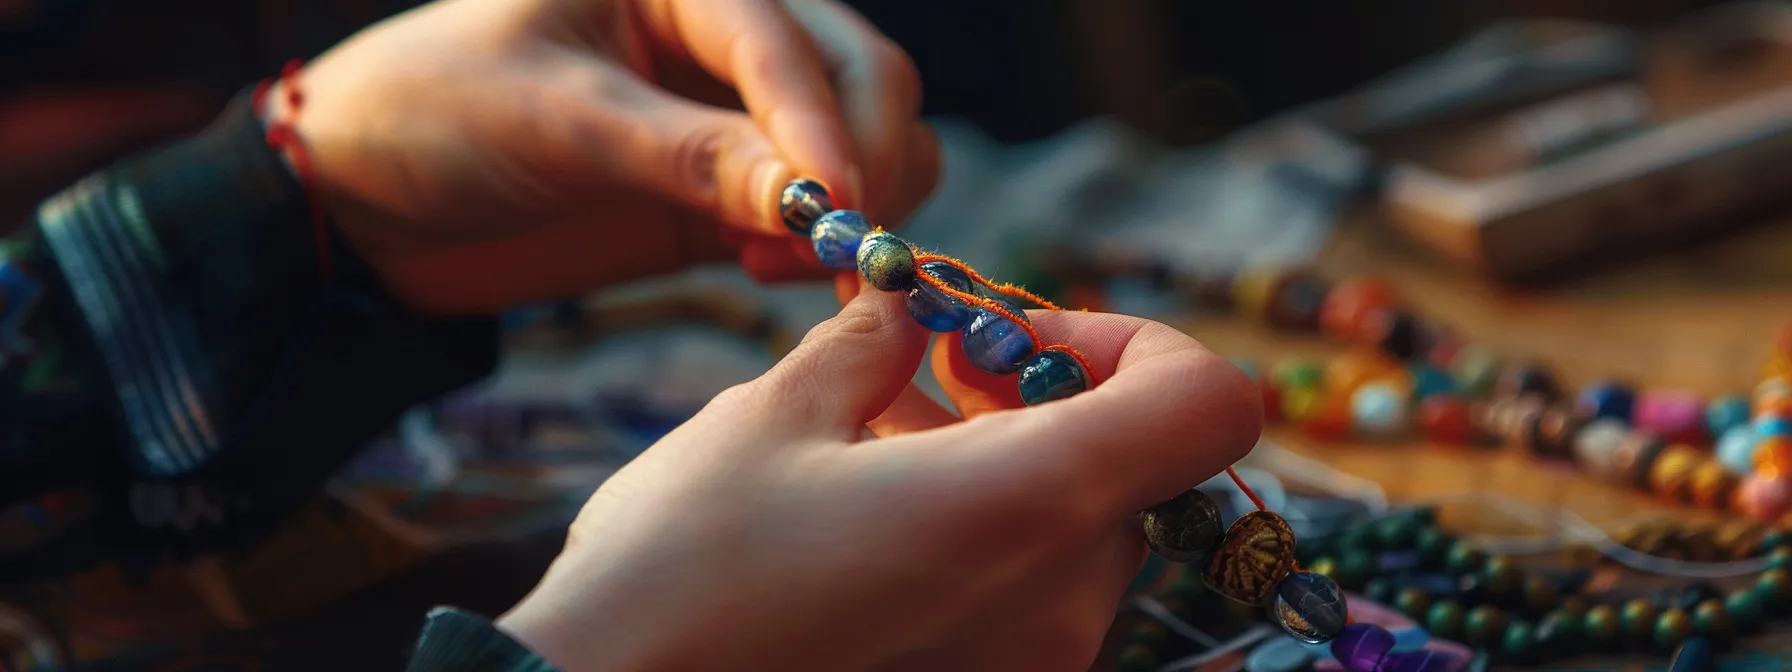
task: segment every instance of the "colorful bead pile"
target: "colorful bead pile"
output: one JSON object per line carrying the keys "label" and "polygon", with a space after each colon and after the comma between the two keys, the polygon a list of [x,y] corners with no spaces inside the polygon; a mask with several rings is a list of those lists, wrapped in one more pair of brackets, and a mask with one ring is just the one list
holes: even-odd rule
{"label": "colorful bead pile", "polygon": [[[1544,459],[1571,462],[1599,479],[1648,491],[1672,501],[1716,509],[1736,509],[1758,520],[1772,521],[1792,513],[1792,331],[1778,339],[1765,376],[1751,399],[1733,394],[1707,400],[1688,392],[1638,389],[1616,382],[1595,382],[1568,399],[1553,373],[1537,362],[1505,362],[1492,351],[1459,338],[1444,326],[1425,321],[1401,307],[1397,290],[1384,281],[1364,276],[1331,283],[1303,269],[1268,268],[1165,285],[1192,288],[1191,297],[1204,306],[1231,310],[1279,329],[1318,332],[1348,349],[1327,362],[1298,359],[1283,360],[1258,377],[1268,421],[1296,425],[1305,434],[1321,441],[1401,439],[1417,434],[1434,443],[1450,445],[1507,445]],[[1068,275],[1102,275],[1103,269],[1070,268]],[[1241,360],[1240,367],[1255,373],[1256,368]]]}
{"label": "colorful bead pile", "polygon": [[[1017,287],[992,283],[956,259],[919,251],[902,239],[875,226],[860,212],[832,209],[834,201],[821,183],[798,179],[784,189],[780,205],[785,224],[794,232],[810,236],[817,258],[830,269],[857,271],[869,286],[882,291],[907,292],[907,310],[917,323],[936,332],[959,331],[966,358],[979,370],[996,375],[1018,374],[1019,395],[1027,405],[1043,404],[1084,392],[1095,384],[1086,359],[1065,345],[1042,345],[1024,310],[1025,304],[1056,311],[1057,305]],[[1341,592],[1328,576],[1295,570],[1296,539],[1287,521],[1269,510],[1229,467],[1231,477],[1258,508],[1237,518],[1222,534],[1219,508],[1203,493],[1194,489],[1141,513],[1146,536],[1154,551],[1173,562],[1204,563],[1203,579],[1218,593],[1242,604],[1260,607],[1273,603],[1277,621],[1293,636],[1305,642],[1328,642],[1349,622]]]}
{"label": "colorful bead pile", "polygon": [[[1640,549],[1706,560],[1764,558],[1767,569],[1726,591],[1704,582],[1646,593],[1621,588],[1596,589],[1590,570],[1540,571],[1522,566],[1509,557],[1487,554],[1471,542],[1457,539],[1437,527],[1431,509],[1414,509],[1352,524],[1339,532],[1302,541],[1298,554],[1309,563],[1301,584],[1284,581],[1294,599],[1333,600],[1331,593],[1303,590],[1307,575],[1330,576],[1347,591],[1352,613],[1376,614],[1382,604],[1406,616],[1437,645],[1420,647],[1410,643],[1411,634],[1381,620],[1344,626],[1315,666],[1311,657],[1287,655],[1275,642],[1260,645],[1266,655],[1247,658],[1245,672],[1340,668],[1354,672],[1400,669],[1448,672],[1467,668],[1468,661],[1449,654],[1449,642],[1459,641],[1495,661],[1522,666],[1587,654],[1652,653],[1705,664],[1739,637],[1758,633],[1771,620],[1792,615],[1792,535],[1772,528],[1733,522],[1712,530],[1684,530],[1656,525],[1638,527],[1626,542]],[[1144,621],[1124,631],[1117,659],[1119,672],[1156,670],[1170,644],[1156,622]],[[1191,622],[1214,610],[1201,602],[1213,585],[1183,578],[1173,579],[1153,596],[1173,617]],[[1284,626],[1296,640],[1304,641],[1297,629]]]}

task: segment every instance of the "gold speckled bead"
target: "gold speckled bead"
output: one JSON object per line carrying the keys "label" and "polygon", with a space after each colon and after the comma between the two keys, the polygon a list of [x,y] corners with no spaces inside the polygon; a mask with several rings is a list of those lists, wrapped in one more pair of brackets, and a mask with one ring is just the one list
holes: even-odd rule
{"label": "gold speckled bead", "polygon": [[1703,507],[1717,509],[1726,509],[1733,499],[1734,491],[1739,481],[1736,475],[1717,460],[1705,459],[1694,471],[1688,486],[1688,492],[1691,503]]}
{"label": "gold speckled bead", "polygon": [[1247,268],[1234,277],[1232,285],[1232,299],[1235,310],[1239,315],[1254,321],[1266,319],[1269,303],[1284,283],[1292,279],[1299,271],[1289,268],[1268,266]]}
{"label": "gold speckled bead", "polygon": [[1704,453],[1684,444],[1674,444],[1666,447],[1648,468],[1648,487],[1649,491],[1665,499],[1678,502],[1689,501],[1692,476],[1698,467],[1710,460]]}
{"label": "gold speckled bead", "polygon": [[1204,578],[1208,586],[1218,593],[1243,604],[1262,605],[1272,596],[1276,585],[1292,571],[1295,561],[1295,537],[1288,523],[1276,513],[1258,510],[1243,514],[1230,526],[1217,552],[1209,562]]}

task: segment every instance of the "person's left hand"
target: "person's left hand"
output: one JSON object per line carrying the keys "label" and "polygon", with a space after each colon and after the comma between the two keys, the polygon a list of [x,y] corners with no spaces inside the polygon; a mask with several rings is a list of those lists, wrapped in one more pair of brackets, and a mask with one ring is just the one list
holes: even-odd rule
{"label": "person's left hand", "polygon": [[[439,0],[363,31],[307,66],[297,77],[303,99],[294,124],[314,159],[325,202],[339,227],[399,298],[421,311],[444,313],[488,312],[531,301],[568,297],[606,285],[683,269],[695,263],[735,259],[759,281],[826,277],[807,240],[788,231],[778,215],[778,194],[793,177],[809,176],[828,184],[839,206],[863,210],[885,227],[898,224],[930,194],[940,172],[937,142],[919,118],[919,87],[914,67],[905,54],[838,0]],[[274,117],[291,114],[276,89]]]}

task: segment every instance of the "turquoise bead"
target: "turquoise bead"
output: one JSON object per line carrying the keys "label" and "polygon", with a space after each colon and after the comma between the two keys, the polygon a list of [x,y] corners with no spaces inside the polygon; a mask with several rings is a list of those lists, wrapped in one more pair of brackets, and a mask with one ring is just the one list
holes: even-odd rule
{"label": "turquoise bead", "polygon": [[824,215],[834,209],[830,196],[824,187],[817,182],[806,179],[798,179],[788,184],[781,194],[780,201],[781,216],[788,229],[799,234],[809,234],[814,224]]}
{"label": "turquoise bead", "polygon": [[[936,332],[951,332],[964,328],[974,316],[974,309],[925,282],[920,282],[908,295],[907,308],[912,318],[923,327]],[[920,265],[917,272],[927,274],[954,290],[967,294],[973,293],[973,281],[965,272],[950,264],[938,261],[930,261]]]}
{"label": "turquoise bead", "polygon": [[1713,453],[1717,461],[1734,473],[1741,475],[1751,474],[1753,470],[1752,457],[1761,437],[1751,427],[1744,426],[1733,428],[1721,435],[1714,448]]}
{"label": "turquoise bead", "polygon": [[1351,396],[1350,401],[1353,425],[1360,433],[1371,436],[1386,436],[1400,433],[1408,427],[1408,400],[1397,387],[1387,383],[1374,382],[1360,386]]}
{"label": "turquoise bead", "polygon": [[1030,335],[1018,324],[998,314],[980,308],[975,310],[970,324],[962,331],[962,347],[973,366],[984,372],[997,375],[1014,374],[1038,349]]}
{"label": "turquoise bead", "polygon": [[836,210],[827,213],[814,223],[810,233],[817,258],[826,266],[835,270],[852,271],[858,268],[857,255],[863,239],[872,232],[871,222],[861,213],[849,210]]}
{"label": "turquoise bead", "polygon": [[872,287],[881,291],[897,291],[913,288],[917,282],[915,258],[911,246],[900,238],[887,232],[875,232],[863,238],[856,254],[856,265],[863,279]]}
{"label": "turquoise bead", "polygon": [[1747,425],[1750,419],[1751,411],[1749,400],[1739,395],[1732,394],[1719,397],[1709,404],[1706,411],[1706,423],[1710,436],[1720,437],[1733,428]]}
{"label": "turquoise bead", "polygon": [[1763,438],[1778,436],[1792,436],[1792,420],[1785,418],[1773,416],[1766,416],[1755,421],[1753,425],[1754,432],[1758,437]]}
{"label": "turquoise bead", "polygon": [[1032,406],[1072,396],[1088,389],[1088,376],[1078,361],[1067,353],[1056,350],[1042,350],[1036,354],[1021,367],[1018,379],[1019,392],[1024,403]]}
{"label": "turquoise bead", "polygon": [[1413,381],[1413,400],[1420,400],[1440,394],[1452,394],[1457,390],[1454,378],[1447,373],[1435,367],[1423,364],[1414,364],[1409,367],[1409,372]]}

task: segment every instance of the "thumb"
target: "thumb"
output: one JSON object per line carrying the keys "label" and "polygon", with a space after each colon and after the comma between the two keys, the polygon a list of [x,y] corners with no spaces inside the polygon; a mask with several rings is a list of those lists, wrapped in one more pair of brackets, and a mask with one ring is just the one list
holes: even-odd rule
{"label": "thumb", "polygon": [[881,415],[911,382],[920,364],[928,341],[928,333],[908,316],[901,293],[866,291],[853,298],[836,316],[819,324],[782,360],[765,375],[730,392],[763,422],[776,422],[808,436],[846,441],[856,440],[867,423]]}

